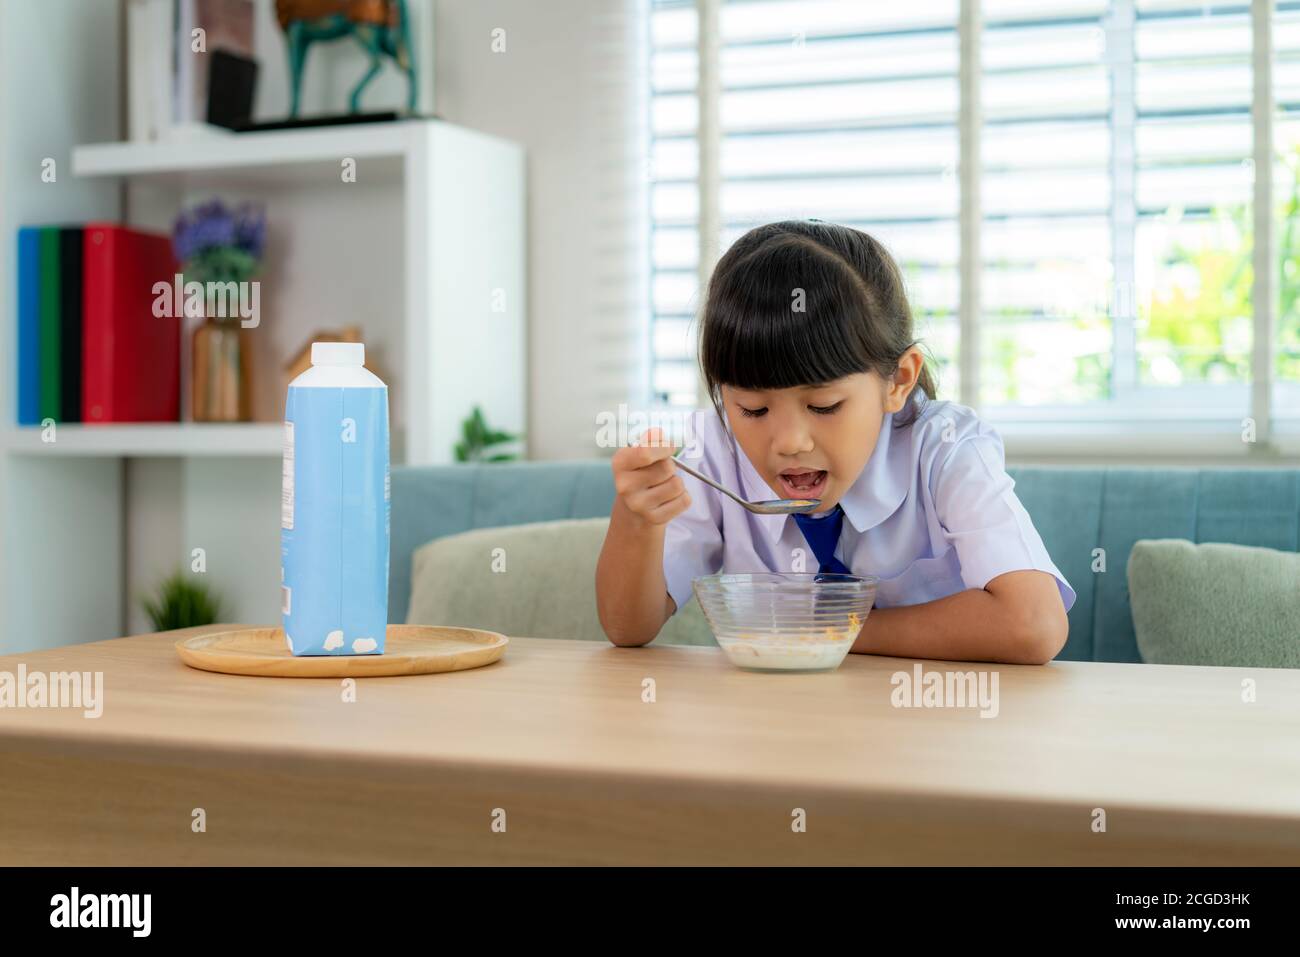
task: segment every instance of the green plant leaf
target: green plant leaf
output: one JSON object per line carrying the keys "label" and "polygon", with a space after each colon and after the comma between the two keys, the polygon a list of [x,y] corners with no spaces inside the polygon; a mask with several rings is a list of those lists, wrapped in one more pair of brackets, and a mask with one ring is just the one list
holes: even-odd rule
{"label": "green plant leaf", "polygon": [[497,446],[522,440],[522,434],[515,434],[490,428],[480,406],[475,405],[468,416],[461,422],[462,440],[453,446],[457,462],[480,462],[505,461],[517,458],[517,453],[507,453],[499,452],[489,455],[487,450]]}
{"label": "green plant leaf", "polygon": [[221,599],[207,584],[185,574],[182,569],[178,569],[164,578],[156,588],[154,594],[143,598],[141,604],[156,631],[164,631],[215,623],[221,620]]}

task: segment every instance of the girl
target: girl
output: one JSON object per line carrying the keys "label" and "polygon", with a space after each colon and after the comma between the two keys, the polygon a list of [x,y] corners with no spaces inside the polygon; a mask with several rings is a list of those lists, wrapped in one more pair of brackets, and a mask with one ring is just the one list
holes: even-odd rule
{"label": "girl", "polygon": [[833,571],[880,577],[875,603],[851,651],[902,657],[1045,664],[1061,650],[1068,633],[1067,614],[1076,594],[1053,563],[1005,473],[1002,439],[967,407],[940,400],[912,332],[912,318],[899,268],[881,243],[861,231],[813,220],[772,223],[747,232],[720,259],[709,284],[700,330],[700,362],[716,415],[695,412],[692,465],[747,499],[818,498],[822,504],[812,516],[756,515],[675,468],[663,432],[651,428],[637,445],[619,449],[612,460],[616,497],[596,576],[598,614],[605,632],[616,646],[644,645],[692,595],[692,578],[724,571]]}

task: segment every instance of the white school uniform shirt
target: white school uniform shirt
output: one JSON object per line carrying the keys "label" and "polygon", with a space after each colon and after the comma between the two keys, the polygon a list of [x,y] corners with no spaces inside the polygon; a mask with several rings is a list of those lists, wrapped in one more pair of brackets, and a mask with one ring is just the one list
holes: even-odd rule
{"label": "white school uniform shirt", "polygon": [[[929,602],[967,589],[979,589],[1002,573],[1034,568],[1054,575],[1067,612],[1074,602],[1075,592],[1051,559],[1006,473],[1003,441],[969,408],[950,401],[924,401],[913,424],[895,429],[893,413],[886,413],[876,446],[861,473],[839,502],[845,514],[835,556],[855,574],[879,577],[875,606],[882,608]],[[666,526],[663,567],[667,588],[679,611],[692,598],[692,579],[718,573],[818,571],[818,561],[792,515],[755,515],[697,479],[682,473],[692,504]],[[768,486],[712,408],[693,412],[693,432],[679,456],[693,467],[750,501],[782,498],[782,494]]]}

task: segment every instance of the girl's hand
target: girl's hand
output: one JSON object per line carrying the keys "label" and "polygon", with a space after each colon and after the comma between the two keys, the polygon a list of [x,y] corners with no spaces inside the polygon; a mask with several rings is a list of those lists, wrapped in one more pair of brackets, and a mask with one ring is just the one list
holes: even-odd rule
{"label": "girl's hand", "polygon": [[611,461],[617,499],[630,513],[644,523],[657,526],[666,524],[689,507],[691,500],[676,466],[670,460],[675,450],[673,446],[664,443],[663,430],[651,427],[633,445],[618,449]]}

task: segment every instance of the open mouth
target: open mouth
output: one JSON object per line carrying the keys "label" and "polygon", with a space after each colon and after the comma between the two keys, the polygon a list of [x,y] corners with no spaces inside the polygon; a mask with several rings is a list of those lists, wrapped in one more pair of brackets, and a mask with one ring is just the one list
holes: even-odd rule
{"label": "open mouth", "polygon": [[824,470],[808,470],[800,472],[782,473],[778,476],[783,497],[791,499],[807,499],[820,498],[827,484],[828,472]]}

